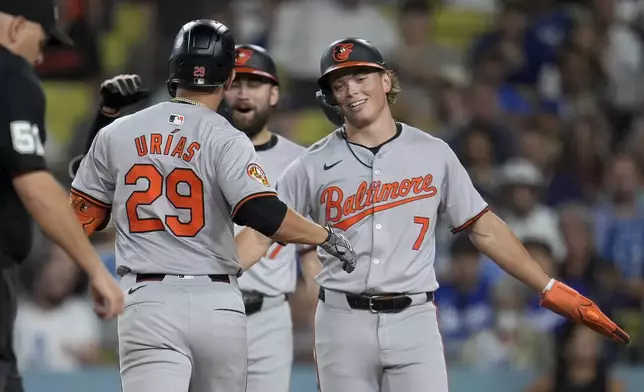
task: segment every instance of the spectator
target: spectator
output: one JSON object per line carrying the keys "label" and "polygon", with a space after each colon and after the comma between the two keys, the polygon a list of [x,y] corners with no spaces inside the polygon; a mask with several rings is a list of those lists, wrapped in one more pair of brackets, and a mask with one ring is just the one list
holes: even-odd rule
{"label": "spectator", "polygon": [[467,235],[459,235],[453,242],[450,249],[450,257],[449,272],[442,282],[440,289],[436,291],[436,301],[440,310],[440,327],[445,349],[445,354],[448,360],[457,358],[464,342],[476,332],[491,325],[493,320],[492,307],[492,285],[481,275],[480,253],[472,243]]}
{"label": "spectator", "polygon": [[562,150],[554,173],[548,186],[546,197],[546,205],[555,206],[563,203],[581,201],[592,203],[598,201],[599,193],[603,187],[603,174],[607,158],[610,154],[609,145],[609,137],[606,124],[600,116],[584,116],[574,122],[571,130],[562,136],[563,142]]}
{"label": "spectator", "polygon": [[464,72],[461,54],[454,49],[436,41],[433,30],[431,10],[426,0],[407,0],[400,2],[398,11],[399,27],[403,43],[394,50],[391,56],[391,62],[399,77],[402,89],[400,97],[400,104],[395,107],[405,111],[403,117],[407,117],[409,122],[424,127],[431,126],[433,106],[431,91],[437,87],[443,80],[443,73],[449,69],[454,69],[458,72]]}
{"label": "spectator", "polygon": [[[459,360],[461,364],[484,370],[530,370],[542,367],[546,356],[550,354],[548,335],[538,331],[530,317],[525,313],[526,303],[526,296],[513,292],[509,285],[500,284],[495,287],[494,299],[495,307],[494,323],[491,327],[475,333],[463,346]],[[515,284],[508,279],[506,283]]]}
{"label": "spectator", "polygon": [[615,262],[624,279],[634,306],[638,306],[644,296],[644,206],[638,203],[638,195],[641,184],[641,175],[633,159],[627,155],[618,155],[606,172],[606,181],[609,191],[609,200],[599,205],[596,209],[596,227],[595,236],[600,254],[605,258]]}
{"label": "spectator", "polygon": [[101,350],[100,323],[95,316],[89,300],[84,296],[77,295],[87,291],[87,279],[65,254],[56,246],[50,259],[46,261],[29,292],[28,296],[19,302],[14,338],[18,365],[21,371],[40,370],[61,372],[78,371],[82,366],[99,363],[101,359]]}
{"label": "spectator", "polygon": [[476,40],[471,51],[471,60],[474,65],[483,53],[493,51],[499,51],[508,70],[508,76],[507,81],[511,83],[533,86],[537,83],[541,68],[547,59],[548,48],[541,43],[534,34],[528,33],[528,19],[522,2],[506,2],[498,15],[498,19],[494,29]]}
{"label": "spectator", "polygon": [[293,98],[289,106],[296,109],[308,107],[317,107],[315,93],[319,88],[316,81],[319,76],[319,60],[324,49],[334,41],[347,37],[358,37],[370,40],[383,54],[387,60],[400,43],[400,36],[393,20],[386,17],[376,5],[364,0],[331,0],[327,1],[309,0],[300,1],[283,1],[276,8],[274,19],[274,27],[269,36],[268,43],[272,56],[278,64],[292,80]]}
{"label": "spectator", "polygon": [[521,240],[528,238],[540,239],[547,243],[557,259],[561,260],[565,255],[565,250],[558,225],[557,217],[555,212],[540,202],[540,194],[544,185],[543,175],[533,164],[523,159],[509,160],[503,167],[501,175],[501,183],[505,210],[501,211],[501,216],[510,227]]}
{"label": "spectator", "polygon": [[550,375],[543,376],[527,388],[524,392],[621,392],[625,391],[623,384],[611,375],[611,369],[602,356],[602,344],[601,337],[592,330],[574,323],[568,322],[562,334],[561,342],[556,349],[555,364]]}

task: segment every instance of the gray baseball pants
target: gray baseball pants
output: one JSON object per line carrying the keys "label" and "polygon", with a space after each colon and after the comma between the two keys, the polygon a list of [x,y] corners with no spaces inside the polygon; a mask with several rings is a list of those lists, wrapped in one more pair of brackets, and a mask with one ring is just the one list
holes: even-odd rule
{"label": "gray baseball pants", "polygon": [[290,392],[290,386],[293,356],[293,337],[291,311],[289,304],[283,296],[278,297],[264,297],[263,309],[247,317],[248,349],[248,363],[247,392]]}
{"label": "gray baseball pants", "polygon": [[162,281],[144,281],[137,283],[134,275],[125,275],[120,283],[125,292],[125,310],[118,320],[118,327],[121,383],[123,392],[244,392],[246,387],[247,355],[247,343],[246,320],[243,301],[234,276],[230,276],[230,283],[214,282],[207,276],[165,276]]}
{"label": "gray baseball pants", "polygon": [[344,294],[324,289],[324,301],[319,301],[316,312],[315,329],[315,355],[318,374],[318,387],[321,392],[338,392],[342,391],[363,392],[448,392],[448,382],[442,342],[437,323],[437,309],[433,302],[428,302],[425,294],[412,295],[412,305],[398,313],[373,313],[368,310],[351,309]]}

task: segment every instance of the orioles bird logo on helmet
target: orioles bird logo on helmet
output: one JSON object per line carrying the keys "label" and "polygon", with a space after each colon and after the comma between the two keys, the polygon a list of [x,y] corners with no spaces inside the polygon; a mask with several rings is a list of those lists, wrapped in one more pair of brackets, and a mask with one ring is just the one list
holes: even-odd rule
{"label": "orioles bird logo on helmet", "polygon": [[333,59],[338,62],[342,62],[348,60],[349,56],[352,51],[353,45],[352,43],[342,43],[337,45],[336,45],[333,50]]}
{"label": "orioles bird logo on helmet", "polygon": [[253,54],[253,50],[241,48],[237,50],[237,54],[235,64],[235,66],[242,66],[246,64],[249,61]]}

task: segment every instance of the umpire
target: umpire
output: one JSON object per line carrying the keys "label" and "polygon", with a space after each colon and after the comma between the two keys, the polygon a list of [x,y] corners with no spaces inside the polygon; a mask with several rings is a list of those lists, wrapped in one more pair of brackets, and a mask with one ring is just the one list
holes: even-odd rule
{"label": "umpire", "polygon": [[32,237],[32,216],[44,233],[67,253],[89,276],[97,314],[106,319],[114,317],[123,310],[123,295],[118,285],[106,268],[85,235],[69,204],[68,196],[45,167],[44,146],[46,135],[44,124],[45,102],[44,95],[33,67],[42,61],[45,47],[50,44],[72,44],[72,40],[56,27],[57,15],[53,0],[0,0],[0,78],[3,82],[3,87],[0,91],[0,392],[19,392],[23,390],[12,345],[12,332],[16,314],[16,302],[13,276],[17,265],[26,258],[31,249]]}

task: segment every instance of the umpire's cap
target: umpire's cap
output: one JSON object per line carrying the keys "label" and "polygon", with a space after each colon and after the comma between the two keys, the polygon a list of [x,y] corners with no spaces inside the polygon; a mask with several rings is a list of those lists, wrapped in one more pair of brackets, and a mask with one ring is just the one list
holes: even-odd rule
{"label": "umpire's cap", "polygon": [[0,12],[16,16],[21,16],[30,21],[40,24],[45,32],[49,35],[49,44],[56,44],[73,45],[72,39],[57,27],[58,19],[58,8],[55,3],[55,0],[0,0]]}
{"label": "umpire's cap", "polygon": [[226,25],[213,20],[202,19],[192,21],[184,25],[176,36],[175,43],[169,59],[169,76],[167,82],[168,91],[173,98],[176,94],[176,90],[178,85],[193,89],[203,89],[210,90],[224,85],[228,79],[235,63],[235,44],[233,35]]}
{"label": "umpire's cap", "polygon": [[272,84],[279,85],[276,66],[273,60],[266,50],[260,46],[248,44],[236,45],[236,54],[235,67],[236,75],[250,74],[260,76],[268,79]]}
{"label": "umpire's cap", "polygon": [[328,77],[333,71],[344,68],[353,67],[366,67],[375,68],[381,70],[386,70],[387,66],[383,57],[379,50],[370,42],[366,40],[358,38],[346,38],[333,42],[324,52],[320,61],[320,71],[321,75],[318,80],[318,84],[322,90],[328,90]]}

